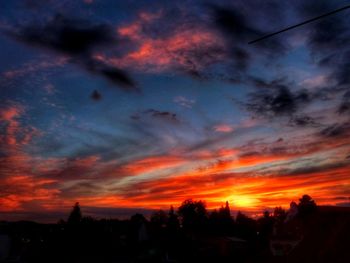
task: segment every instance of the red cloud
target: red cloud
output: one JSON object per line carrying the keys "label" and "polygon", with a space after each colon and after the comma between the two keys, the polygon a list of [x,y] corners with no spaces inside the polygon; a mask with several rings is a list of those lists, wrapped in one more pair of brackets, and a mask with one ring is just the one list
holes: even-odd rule
{"label": "red cloud", "polygon": [[29,207],[32,202],[42,202],[43,204],[47,204],[56,199],[60,191],[56,189],[48,187],[56,182],[55,180],[35,178],[33,176],[23,175],[12,175],[12,176],[1,180],[0,185],[2,189],[5,189],[0,197],[0,201],[1,205],[0,210],[2,211],[23,210],[23,204],[29,204]]}
{"label": "red cloud", "polygon": [[234,130],[233,127],[227,124],[221,124],[217,125],[213,127],[214,131],[219,132],[228,133],[233,131]]}
{"label": "red cloud", "polygon": [[149,157],[132,162],[121,167],[121,171],[123,171],[127,174],[132,175],[136,175],[146,173],[154,172],[163,169],[165,169],[177,166],[186,162],[186,160],[180,157],[174,156],[153,156]]}
{"label": "red cloud", "polygon": [[23,111],[23,108],[19,106],[11,106],[0,110],[0,120],[1,122],[5,122],[6,128],[5,135],[0,136],[2,143],[9,145],[15,145],[17,142],[16,135],[19,130],[19,123],[17,119]]}
{"label": "red cloud", "polygon": [[205,67],[224,59],[225,52],[224,42],[219,35],[215,33],[197,25],[181,24],[172,32],[163,36],[156,34],[153,35],[143,29],[146,27],[151,27],[155,24],[162,23],[163,12],[153,13],[141,13],[135,21],[131,23],[117,28],[118,35],[130,40],[135,48],[127,52],[121,57],[110,59],[101,54],[97,54],[95,58],[120,67],[128,68],[150,72],[155,72],[171,70],[182,70],[190,72],[201,70]]}
{"label": "red cloud", "polygon": [[24,113],[24,109],[22,106],[14,104],[0,110],[0,122],[5,123],[4,133],[1,137],[1,149],[4,155],[0,157],[0,188],[3,189],[0,197],[1,209],[5,211],[23,209],[22,204],[34,201],[48,201],[58,194],[59,190],[52,188],[45,187],[56,182],[54,180],[41,178],[35,178],[33,172],[35,166],[36,160],[35,158],[25,153],[23,147],[31,141],[32,137],[38,134],[37,128],[21,126],[20,119]]}

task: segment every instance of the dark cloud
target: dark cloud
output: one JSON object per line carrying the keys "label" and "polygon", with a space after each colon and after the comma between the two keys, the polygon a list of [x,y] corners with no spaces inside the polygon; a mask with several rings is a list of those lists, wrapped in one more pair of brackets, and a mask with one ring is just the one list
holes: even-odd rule
{"label": "dark cloud", "polygon": [[[350,49],[342,56],[341,67],[339,67],[336,73],[336,76],[338,80],[338,84],[341,85],[347,85],[348,90],[350,87],[350,64]],[[350,40],[350,36],[348,40],[348,44]]]}
{"label": "dark cloud", "polygon": [[214,21],[219,28],[227,34],[229,34],[233,37],[235,37],[239,40],[247,42],[253,37],[257,37],[261,32],[249,25],[248,24],[245,18],[239,11],[232,8],[230,9],[226,7],[214,7],[213,5]]}
{"label": "dark cloud", "polygon": [[[350,69],[350,48],[339,45],[338,49],[334,49],[338,51],[333,54],[328,56],[320,61],[319,64],[320,66],[329,68],[331,70],[330,79],[334,81],[337,85],[335,92],[345,90],[343,89],[350,90],[350,73],[349,75]],[[348,42],[350,41],[350,37],[349,35]],[[350,26],[349,29],[350,32]]]}
{"label": "dark cloud", "polygon": [[326,137],[338,137],[348,135],[350,126],[350,123],[345,123],[337,124],[338,123],[327,126],[320,131],[320,135]]}
{"label": "dark cloud", "polygon": [[312,117],[305,115],[299,115],[297,116],[292,116],[289,121],[289,125],[294,126],[304,127],[305,126],[318,126],[318,123]]}
{"label": "dark cloud", "polygon": [[337,112],[340,114],[350,113],[350,91],[346,93],[345,94],[341,103],[338,108]]}
{"label": "dark cloud", "polygon": [[271,118],[281,116],[291,116],[297,112],[301,106],[309,102],[310,99],[306,91],[300,91],[293,93],[288,87],[283,84],[277,84],[271,83],[270,89],[261,89],[254,92],[250,93],[248,101],[245,105],[246,109],[252,113],[257,116],[261,116]]}
{"label": "dark cloud", "polygon": [[249,93],[246,102],[238,102],[234,99],[235,102],[237,103],[253,115],[253,117],[262,117],[271,120],[278,118],[283,117],[288,121],[286,125],[298,127],[317,127],[320,125],[316,118],[305,112],[305,107],[319,100],[328,100],[334,98],[330,95],[335,89],[327,88],[320,88],[315,91],[311,91],[303,88],[301,89],[293,82],[284,77],[276,78],[270,81],[267,81],[261,78],[251,76],[247,76],[247,83],[252,85],[255,90]]}
{"label": "dark cloud", "polygon": [[57,169],[54,168],[42,173],[40,176],[43,178],[54,178],[60,180],[69,180],[80,179],[95,178],[97,177],[96,172],[93,168],[97,168],[92,166],[97,163],[92,160],[90,165],[90,161],[88,158],[84,159],[74,158],[69,158],[61,160],[60,167]]}
{"label": "dark cloud", "polygon": [[56,15],[54,18],[43,25],[37,25],[31,24],[20,27],[18,31],[13,35],[20,40],[30,44],[42,46],[72,55],[91,53],[89,52],[98,46],[108,44],[116,40],[111,29],[106,25],[93,25],[86,21],[75,19],[68,19],[61,15]]}
{"label": "dark cloud", "polygon": [[248,110],[253,112],[257,114],[263,114],[275,116],[278,115],[289,115],[295,112],[296,108],[295,102],[292,94],[287,87],[280,87],[275,90],[269,93],[265,92],[262,94],[256,94],[258,93],[251,94],[251,101],[247,105]]}
{"label": "dark cloud", "polygon": [[[315,52],[329,51],[333,51],[338,49],[339,47],[343,47],[347,43],[349,35],[349,28],[347,24],[346,17],[346,13],[340,13],[330,16],[326,17],[312,24],[311,25],[311,29],[309,32],[309,44]],[[299,5],[297,9],[299,12],[301,17],[306,19],[324,14],[334,10],[342,6],[334,1],[318,1],[314,0],[312,1],[303,1],[301,5]]]}
{"label": "dark cloud", "polygon": [[95,61],[94,59],[87,59],[89,60],[84,60],[86,68],[92,73],[95,74],[102,76],[112,83],[115,84],[119,85],[119,87],[125,90],[129,90],[131,89],[135,91],[138,91],[138,89],[133,81],[126,72],[122,70],[105,64],[99,61]]}
{"label": "dark cloud", "polygon": [[[278,13],[283,13],[283,9],[285,6],[276,5],[272,8],[272,6],[268,4],[262,3],[259,1],[255,3],[250,3],[249,8],[249,12],[245,13],[244,14],[243,9],[247,6],[243,5],[244,6],[240,8],[239,6],[234,7],[222,6],[224,7],[214,6],[212,8],[214,21],[216,25],[225,35],[228,38],[234,39],[236,41],[246,44],[250,41],[262,36],[266,34],[266,32],[263,32],[254,22],[252,18],[255,14],[255,10],[251,10],[252,6],[259,7],[261,12],[258,13],[264,14],[265,26],[269,23],[268,19],[266,15],[271,13],[274,17],[278,17]],[[252,46],[260,49],[271,50],[275,52],[280,52],[285,50],[285,47],[278,37],[275,37],[262,42]],[[274,13],[270,12],[274,9]]]}
{"label": "dark cloud", "polygon": [[[314,57],[317,59],[315,60],[320,66],[329,68],[332,72],[331,76],[338,86],[346,85],[349,90],[350,80],[349,74],[350,66],[350,48],[349,46],[350,36],[349,17],[346,12],[346,11],[326,17],[310,25],[307,35],[308,35],[308,44]],[[333,1],[304,1],[299,7],[299,12],[302,17],[311,17],[326,13],[342,7],[342,5]]]}
{"label": "dark cloud", "polygon": [[8,34],[19,41],[35,46],[58,52],[70,56],[72,62],[81,66],[90,72],[101,76],[116,84],[120,84],[123,88],[134,89],[135,85],[129,76],[122,70],[108,65],[95,59],[92,54],[93,51],[118,43],[117,38],[115,33],[110,26],[103,24],[93,24],[85,20],[67,18],[61,15],[56,15],[55,17],[43,24],[31,23],[19,26],[14,32],[8,32]]}
{"label": "dark cloud", "polygon": [[329,49],[333,47],[342,46],[345,42],[344,43],[347,31],[347,27],[344,23],[341,17],[337,16],[333,16],[320,21],[317,23],[311,33],[310,42],[311,46],[315,49]]}
{"label": "dark cloud", "polygon": [[[229,55],[233,61],[236,70],[246,70],[251,62],[253,55],[258,49],[260,54],[274,55],[282,53],[285,51],[285,46],[279,38],[277,37],[252,45],[248,46],[247,43],[252,40],[262,36],[266,34],[255,25],[252,22],[253,20],[242,12],[238,7],[216,6],[211,6],[213,17],[214,25],[220,30],[227,41],[231,51]],[[270,10],[266,5],[266,11]]]}
{"label": "dark cloud", "polygon": [[337,162],[320,165],[311,166],[293,169],[283,171],[283,175],[295,175],[293,176],[301,175],[317,173],[331,171],[335,169],[346,167],[349,167],[349,162],[347,161],[339,161],[341,162]]}
{"label": "dark cloud", "polygon": [[258,31],[254,29],[246,24],[245,18],[238,12],[236,10],[218,7],[212,7],[213,11],[213,17],[215,25],[223,34],[227,41],[230,48],[230,53],[228,55],[231,59],[236,70],[245,70],[248,68],[250,61],[250,56],[249,51],[241,46],[241,44],[248,41],[248,39],[252,37],[252,35],[258,35]]}

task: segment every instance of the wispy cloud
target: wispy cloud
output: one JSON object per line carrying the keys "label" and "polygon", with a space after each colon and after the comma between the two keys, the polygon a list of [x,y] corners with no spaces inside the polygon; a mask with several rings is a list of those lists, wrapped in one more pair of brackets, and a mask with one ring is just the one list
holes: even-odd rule
{"label": "wispy cloud", "polygon": [[178,96],[174,98],[174,102],[179,105],[186,108],[190,108],[189,109],[193,107],[196,102],[194,99],[190,99],[183,96]]}

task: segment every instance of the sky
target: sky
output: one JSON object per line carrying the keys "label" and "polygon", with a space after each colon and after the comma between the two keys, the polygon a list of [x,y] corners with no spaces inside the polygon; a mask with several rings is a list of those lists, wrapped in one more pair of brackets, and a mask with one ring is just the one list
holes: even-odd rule
{"label": "sky", "polygon": [[69,211],[75,202],[80,202],[84,212],[97,217],[114,216],[180,205],[185,199],[205,200],[209,209],[219,207],[228,200],[233,210],[260,211],[278,206],[288,208],[291,201],[297,201],[304,194],[312,195],[317,204],[350,206],[350,20],[350,9],[253,44],[248,42],[267,34],[344,6],[349,1],[260,1],[256,0],[230,1],[73,0],[35,0],[12,1],[0,0],[0,220],[57,218]]}

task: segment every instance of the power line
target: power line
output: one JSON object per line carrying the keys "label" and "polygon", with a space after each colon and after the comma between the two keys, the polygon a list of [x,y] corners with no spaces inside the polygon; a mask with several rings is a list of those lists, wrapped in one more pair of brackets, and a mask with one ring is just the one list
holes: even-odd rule
{"label": "power line", "polygon": [[321,15],[305,21],[295,25],[291,26],[288,27],[276,32],[272,33],[269,34],[259,38],[252,41],[248,42],[248,44],[252,44],[265,39],[281,33],[295,28],[306,24],[314,21],[325,17],[336,13],[344,10],[350,8],[350,5],[348,5],[343,7],[327,13]]}

